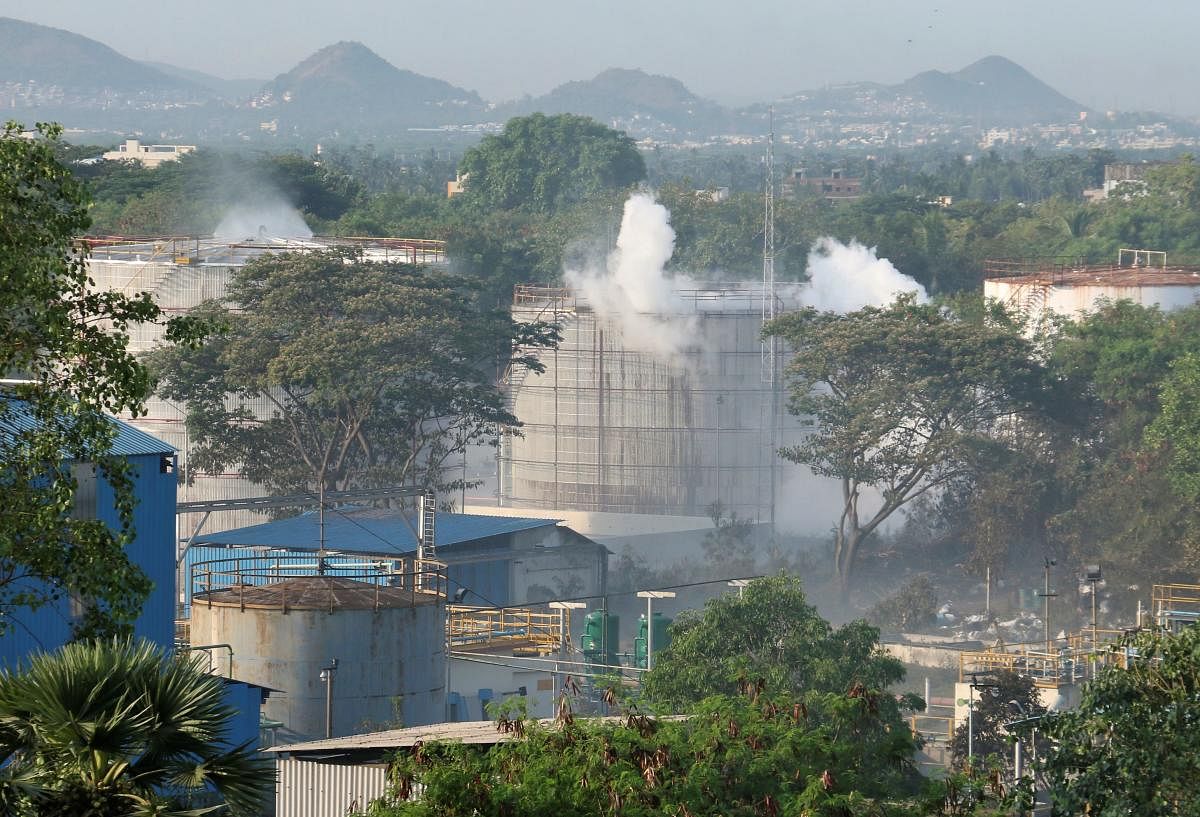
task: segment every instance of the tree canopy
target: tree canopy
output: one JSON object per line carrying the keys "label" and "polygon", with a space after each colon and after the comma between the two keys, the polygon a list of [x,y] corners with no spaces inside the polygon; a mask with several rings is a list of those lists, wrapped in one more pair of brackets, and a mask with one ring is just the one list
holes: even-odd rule
{"label": "tree canopy", "polygon": [[849,588],[862,544],[893,513],[923,495],[966,478],[1005,445],[1002,423],[1036,410],[1047,398],[1049,381],[1030,344],[999,311],[993,320],[965,320],[936,305],[922,305],[905,296],[886,308],[870,307],[844,315],[806,310],[779,317],[766,331],[783,339],[795,352],[786,370],[791,390],[789,409],[813,428],[801,441],[783,450],[784,457],[841,482],[843,503],[834,522],[834,568],[844,590]]}
{"label": "tree canopy", "polygon": [[234,815],[257,815],[273,786],[272,761],[263,758],[254,747],[228,745],[228,730],[234,711],[224,703],[225,679],[208,673],[200,658],[169,657],[153,644],[119,641],[75,642],[54,653],[35,655],[24,669],[14,672],[0,669],[0,812],[17,817],[104,817],[194,815],[193,808],[216,809],[223,801]]}
{"label": "tree canopy", "polygon": [[904,677],[903,665],[880,652],[877,629],[859,620],[834,629],[807,600],[798,577],[783,574],[751,581],[740,595],[724,595],[709,601],[701,611],[687,611],[672,623],[670,645],[655,657],[653,668],[644,678],[643,691],[649,702],[676,709],[687,708],[711,694],[732,694],[748,679],[764,678],[769,687],[801,696],[805,691],[844,692],[857,683],[873,690],[883,690]]}
{"label": "tree canopy", "polygon": [[448,457],[468,444],[493,440],[501,426],[517,424],[495,384],[495,374],[505,366],[539,367],[530,350],[553,343],[557,334],[551,326],[515,323],[505,311],[479,306],[470,283],[435,269],[368,261],[353,253],[328,251],[267,256],[241,267],[230,285],[226,301],[202,306],[198,313],[228,329],[198,348],[167,347],[151,358],[165,397],[185,401],[193,433],[192,467],[215,473],[236,465],[249,478],[283,492],[404,484],[443,489],[442,466]]}
{"label": "tree canopy", "polygon": [[[123,547],[133,538],[133,494],[128,463],[109,453],[116,429],[105,413],[140,412],[151,387],[148,372],[127,350],[127,329],[131,323],[167,323],[168,337],[187,341],[194,327],[186,320],[167,321],[149,295],[91,291],[88,281],[85,247],[74,240],[89,226],[87,191],[53,155],[58,128],[40,125],[37,138],[22,138],[20,125],[8,124],[0,135],[0,375],[19,382],[4,385],[0,400],[0,586],[0,609],[12,605],[36,607],[70,595],[82,602],[87,613],[75,623],[78,633],[104,633],[128,629],[151,589],[147,578],[127,557]],[[113,489],[116,526],[72,513],[76,486],[70,463],[91,465]],[[12,623],[0,617],[0,635]]]}
{"label": "tree canopy", "polygon": [[632,140],[627,136],[587,117],[567,114],[549,116],[539,113],[509,120],[501,134],[488,136],[477,146],[467,151],[460,164],[460,173],[467,177],[466,194],[470,200],[490,210],[522,208],[549,213],[606,191],[627,188],[645,178],[645,165]]}
{"label": "tree canopy", "polygon": [[[921,782],[911,763],[916,741],[906,727],[894,728],[878,714],[882,696],[859,688],[839,693],[809,693],[803,696],[771,695],[752,683],[740,694],[707,698],[684,719],[657,718],[626,708],[615,723],[575,718],[565,707],[553,726],[503,718],[497,728],[507,731],[506,740],[491,748],[432,742],[392,759],[392,804],[377,803],[368,810],[372,817],[423,817],[427,815],[527,815],[531,817],[614,814],[635,816],[770,815],[804,814],[844,817],[903,813],[895,801],[918,790]],[[420,785],[420,797],[405,802]]]}
{"label": "tree canopy", "polygon": [[1056,744],[1045,760],[1046,773],[1058,813],[1095,815],[1102,817],[1132,814],[1147,817],[1200,813],[1200,792],[1194,783],[1200,774],[1200,738],[1194,726],[1200,717],[1200,627],[1186,627],[1178,636],[1163,632],[1140,632],[1128,646],[1128,669],[1113,665],[1084,686],[1079,708],[1054,713],[1038,725]]}

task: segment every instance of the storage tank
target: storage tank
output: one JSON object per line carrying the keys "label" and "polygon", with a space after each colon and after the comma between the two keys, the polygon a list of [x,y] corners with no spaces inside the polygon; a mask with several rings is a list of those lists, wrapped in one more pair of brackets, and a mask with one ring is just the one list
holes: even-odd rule
{"label": "storage tank", "polygon": [[581,641],[581,649],[588,663],[615,667],[619,665],[617,655],[619,644],[619,615],[604,610],[591,611],[585,618],[584,629]]}
{"label": "storage tank", "polygon": [[685,327],[689,343],[681,352],[668,356],[626,347],[619,324],[598,314],[570,290],[518,286],[511,311],[517,320],[559,323],[563,338],[558,348],[538,354],[545,373],[513,372],[508,383],[509,406],[523,426],[503,438],[500,456],[500,502],[507,507],[705,517],[714,502],[745,520],[771,522],[780,464],[776,455],[780,434],[797,425],[782,409],[779,370],[783,355],[776,355],[773,366],[765,362],[762,340],[763,293],[757,284],[713,284],[703,289],[676,290],[679,314],[653,316],[657,320]]}
{"label": "storage tank", "polygon": [[[652,618],[653,634],[652,643],[653,655],[657,656],[670,645],[670,626],[673,620],[656,611]],[[647,617],[643,614],[639,616],[638,633],[634,643],[635,653],[635,666],[645,669],[647,665]]]}
{"label": "storage tank", "polygon": [[985,262],[984,296],[1031,315],[1035,319],[1052,315],[1076,319],[1082,313],[1095,311],[1098,301],[1128,300],[1144,306],[1156,306],[1167,311],[1193,305],[1200,294],[1200,268],[1168,264],[1165,253],[1140,251],[1122,251],[1117,264],[1101,265],[1078,262],[1048,262],[1041,260],[993,260]]}
{"label": "storage tank", "polygon": [[332,676],[332,734],[338,736],[391,727],[424,725],[444,720],[446,669],[445,642],[446,581],[444,564],[403,559],[398,567],[365,562],[323,560],[309,555],[276,557],[268,567],[259,559],[230,559],[194,565],[193,578],[203,590],[195,594],[191,610],[191,649],[230,650],[229,673],[235,679],[272,689],[263,709],[265,719],[283,723],[278,736],[280,743],[324,738],[328,689],[326,677],[337,659]]}

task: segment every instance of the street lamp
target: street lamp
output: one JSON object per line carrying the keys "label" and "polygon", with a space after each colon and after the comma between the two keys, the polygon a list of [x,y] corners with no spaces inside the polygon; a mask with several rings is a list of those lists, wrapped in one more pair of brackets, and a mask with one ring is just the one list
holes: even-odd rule
{"label": "street lamp", "polygon": [[325,734],[326,739],[333,738],[333,693],[334,677],[338,668],[338,660],[334,657],[328,666],[320,668],[319,678],[326,684]]}
{"label": "street lamp", "polygon": [[668,599],[677,597],[674,591],[659,590],[638,591],[636,596],[647,600],[647,608],[646,619],[647,627],[646,650],[646,671],[649,672],[652,667],[652,653],[653,631],[652,604],[654,599]]}
{"label": "street lamp", "polygon": [[1047,653],[1051,652],[1052,648],[1050,622],[1050,599],[1058,594],[1050,592],[1050,568],[1056,565],[1056,560],[1048,558],[1044,558],[1044,591],[1040,594],[1044,599],[1044,623],[1046,647]]}
{"label": "street lamp", "polygon": [[[1097,650],[1097,584],[1102,581],[1102,572],[1099,564],[1085,566],[1085,580],[1091,585],[1091,603],[1092,613],[1091,618],[1092,640],[1092,650],[1094,654]],[[1093,668],[1093,676],[1095,671]]]}
{"label": "street lamp", "polygon": [[973,725],[974,689],[989,689],[993,696],[998,696],[1000,687],[995,682],[979,681],[976,674],[972,674],[969,684],[968,717],[968,767],[973,767],[974,730]]}
{"label": "street lamp", "polygon": [[750,579],[735,579],[727,582],[727,585],[737,589],[739,599],[743,597],[745,587],[749,585],[751,581]]}

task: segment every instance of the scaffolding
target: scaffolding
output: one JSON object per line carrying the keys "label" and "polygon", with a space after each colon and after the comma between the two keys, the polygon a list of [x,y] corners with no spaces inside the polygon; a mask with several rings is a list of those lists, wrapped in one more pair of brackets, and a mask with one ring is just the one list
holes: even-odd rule
{"label": "scaffolding", "polygon": [[505,378],[510,410],[523,422],[519,431],[505,435],[499,455],[500,499],[504,506],[623,513],[704,516],[713,503],[747,521],[771,522],[779,461],[773,446],[784,423],[798,423],[780,415],[779,378],[766,382],[761,373],[762,286],[755,281],[676,290],[671,313],[650,317],[687,333],[689,345],[670,357],[626,346],[619,324],[592,310],[591,305],[570,290],[519,286],[514,293],[513,314],[517,320],[556,322],[563,337],[557,349],[537,351],[544,373],[511,370]]}
{"label": "scaffolding", "polygon": [[451,605],[448,610],[447,637],[452,651],[489,651],[501,649],[516,655],[533,655],[542,656],[557,652],[569,640],[570,626],[570,609],[552,612],[537,612],[528,608],[486,608]]}

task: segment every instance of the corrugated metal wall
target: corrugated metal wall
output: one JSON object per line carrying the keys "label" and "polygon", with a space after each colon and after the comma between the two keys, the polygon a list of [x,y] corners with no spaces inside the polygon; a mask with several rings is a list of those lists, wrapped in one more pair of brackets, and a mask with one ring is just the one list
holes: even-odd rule
{"label": "corrugated metal wall", "polygon": [[344,764],[303,760],[292,757],[282,757],[277,760],[278,778],[276,793],[276,817],[341,817],[359,810],[365,810],[370,802],[383,796],[386,788],[386,766],[382,764]]}
{"label": "corrugated metal wall", "polygon": [[[174,558],[176,477],[173,458],[166,473],[160,469],[160,455],[129,456],[135,470],[134,491],[138,501],[134,514],[136,537],[127,548],[128,557],[143,570],[154,583],[154,588],[135,624],[135,635],[148,639],[167,649],[172,648],[174,636],[174,610],[175,566]],[[63,600],[34,611],[18,608],[5,611],[10,627],[0,640],[0,663],[11,667],[33,651],[53,650],[65,643],[70,635],[71,618],[69,601]],[[111,487],[101,481],[97,486],[96,517],[112,525],[117,523]]]}

